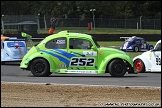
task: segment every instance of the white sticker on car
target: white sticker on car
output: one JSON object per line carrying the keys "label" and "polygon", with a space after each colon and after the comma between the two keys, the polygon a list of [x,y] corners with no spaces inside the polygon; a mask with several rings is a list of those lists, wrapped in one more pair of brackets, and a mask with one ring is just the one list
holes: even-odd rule
{"label": "white sticker on car", "polygon": [[123,48],[124,49],[126,49],[128,44],[128,42],[125,42]]}
{"label": "white sticker on car", "polygon": [[97,52],[93,51],[83,51],[83,54],[86,56],[97,56]]}
{"label": "white sticker on car", "polygon": [[65,40],[57,40],[56,44],[65,44]]}

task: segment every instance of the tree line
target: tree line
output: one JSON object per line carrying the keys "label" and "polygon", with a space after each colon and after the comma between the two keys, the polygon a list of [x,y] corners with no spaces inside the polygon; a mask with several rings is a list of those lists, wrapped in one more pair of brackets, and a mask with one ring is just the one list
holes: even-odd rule
{"label": "tree line", "polygon": [[128,18],[138,18],[141,16],[144,18],[148,18],[152,19],[161,18],[161,1],[1,1],[1,17],[2,15],[2,14],[7,15],[37,15],[38,13],[42,16],[46,15],[50,15],[51,17],[66,18],[82,18],[80,19],[88,18],[92,18],[92,13],[91,9],[95,9],[94,14],[96,19],[97,18],[121,18],[119,19]]}

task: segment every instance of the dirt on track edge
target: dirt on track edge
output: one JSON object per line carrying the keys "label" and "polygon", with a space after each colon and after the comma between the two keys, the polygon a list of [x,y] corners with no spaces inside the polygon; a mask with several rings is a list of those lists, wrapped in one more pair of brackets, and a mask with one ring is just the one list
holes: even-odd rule
{"label": "dirt on track edge", "polygon": [[40,84],[18,83],[13,83],[1,82],[1,107],[133,107],[161,107],[161,88],[147,87],[135,87],[119,86],[121,87],[113,86],[97,86],[77,85],[71,85],[63,84],[65,85],[56,84],[44,83]]}

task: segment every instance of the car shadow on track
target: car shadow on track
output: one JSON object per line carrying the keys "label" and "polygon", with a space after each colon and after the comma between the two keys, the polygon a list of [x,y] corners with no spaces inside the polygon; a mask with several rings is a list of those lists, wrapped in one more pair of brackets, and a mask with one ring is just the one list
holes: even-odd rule
{"label": "car shadow on track", "polygon": [[4,62],[6,63],[1,63],[2,66],[8,65],[15,66],[20,66],[20,62]]}
{"label": "car shadow on track", "polygon": [[[108,74],[103,74],[103,75],[96,75],[96,74],[94,74],[92,75],[92,74],[89,75],[89,74],[88,75],[87,74],[82,74],[82,75],[81,74],[56,74],[56,73],[51,74],[50,76],[47,76],[47,77],[87,77],[87,78],[92,78],[93,77],[93,78],[99,78],[99,77],[102,77],[102,78],[105,77],[105,78],[131,78],[131,77],[141,77],[141,76],[139,76],[135,74],[134,75],[127,75],[122,77],[112,77],[111,75]],[[32,75],[32,74],[28,75],[28,77],[36,77]],[[143,77],[143,76],[142,77]]]}
{"label": "car shadow on track", "polygon": [[9,66],[20,66],[20,64],[1,64],[1,66],[6,66],[4,65]]}

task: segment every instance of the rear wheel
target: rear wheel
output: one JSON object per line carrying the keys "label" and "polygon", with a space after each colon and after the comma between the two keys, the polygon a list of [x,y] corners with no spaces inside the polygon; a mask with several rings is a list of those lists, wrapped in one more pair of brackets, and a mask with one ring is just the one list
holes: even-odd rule
{"label": "rear wheel", "polygon": [[142,60],[138,59],[134,61],[134,69],[139,73],[145,72],[145,66]]}
{"label": "rear wheel", "polygon": [[125,63],[121,60],[120,59],[116,59],[112,61],[111,61],[108,67],[108,70],[111,76],[118,77],[124,76],[126,72],[126,67]]}
{"label": "rear wheel", "polygon": [[136,47],[134,47],[134,51],[137,52],[139,51],[139,49],[136,45]]}
{"label": "rear wheel", "polygon": [[39,77],[45,77],[50,75],[51,74],[49,65],[47,61],[43,59],[36,59],[33,61],[32,62],[30,66],[30,69],[33,75]]}
{"label": "rear wheel", "polygon": [[151,46],[150,45],[149,50],[152,50],[153,48],[153,46]]}

